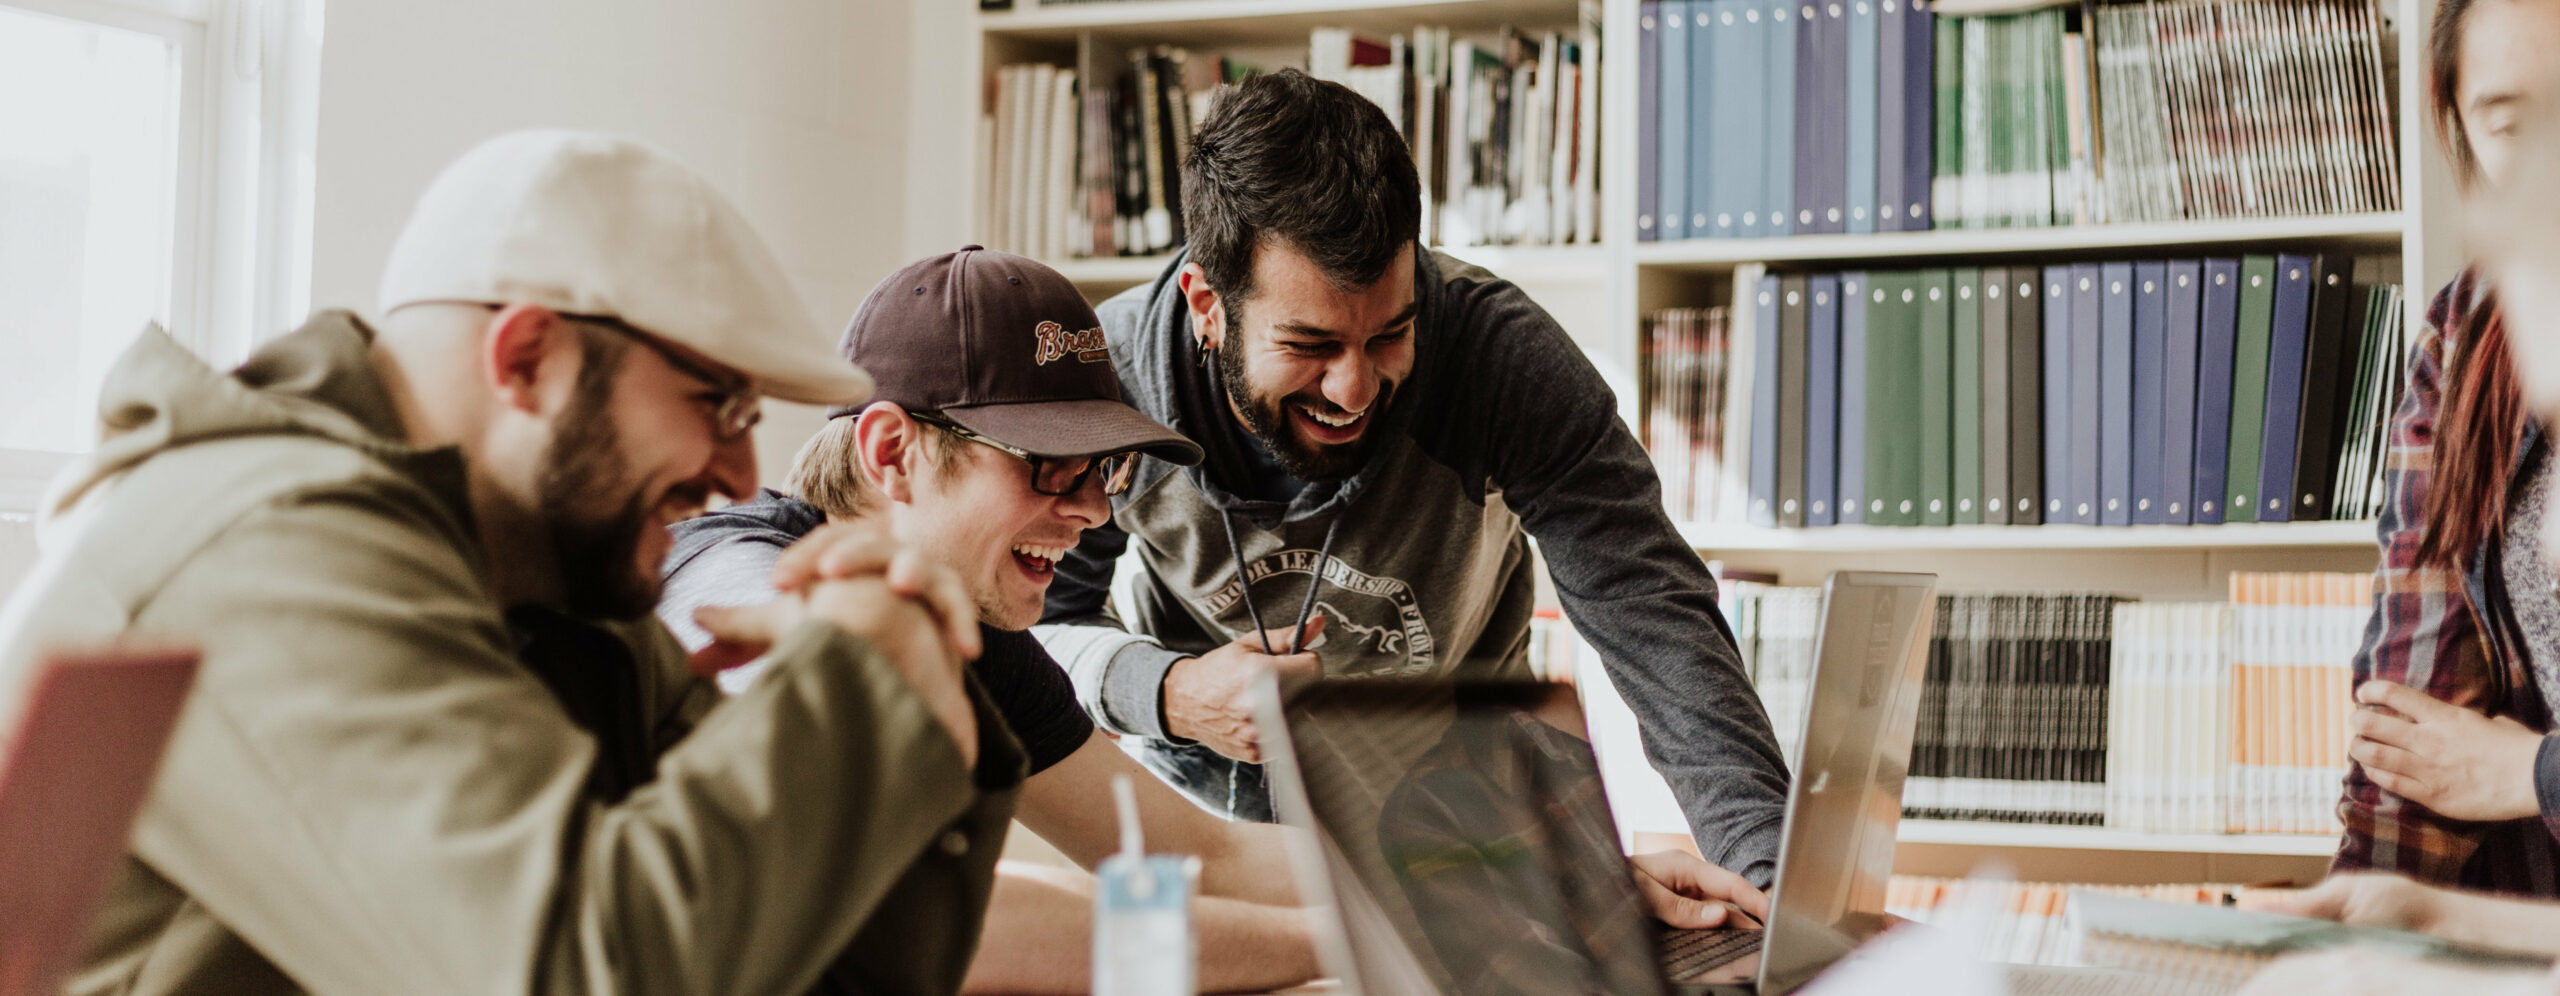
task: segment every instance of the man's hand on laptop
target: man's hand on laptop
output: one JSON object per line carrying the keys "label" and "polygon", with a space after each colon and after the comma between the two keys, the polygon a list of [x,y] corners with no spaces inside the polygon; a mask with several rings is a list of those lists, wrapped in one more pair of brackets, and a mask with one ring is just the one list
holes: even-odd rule
{"label": "man's hand on laptop", "polygon": [[1630,862],[1634,877],[1652,915],[1674,928],[1758,927],[1767,920],[1768,902],[1766,895],[1743,878],[1684,850],[1666,850],[1631,856]]}
{"label": "man's hand on laptop", "polygon": [[[1284,689],[1322,676],[1321,664],[1313,652],[1266,654],[1264,648],[1284,649],[1290,646],[1290,628],[1250,634],[1201,656],[1178,660],[1166,673],[1162,691],[1167,730],[1174,736],[1202,743],[1226,757],[1258,764],[1263,758],[1255,722],[1254,691],[1263,673],[1278,673]],[[1319,614],[1309,621],[1299,646],[1311,646],[1324,630],[1325,617]]]}

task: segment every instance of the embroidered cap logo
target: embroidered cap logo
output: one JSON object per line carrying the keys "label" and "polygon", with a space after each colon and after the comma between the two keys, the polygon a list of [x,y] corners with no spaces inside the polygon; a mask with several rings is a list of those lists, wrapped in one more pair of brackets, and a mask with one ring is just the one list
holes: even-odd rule
{"label": "embroidered cap logo", "polygon": [[1035,328],[1035,364],[1044,366],[1050,362],[1072,356],[1084,363],[1109,363],[1105,333],[1100,327],[1070,332],[1055,321],[1041,321]]}

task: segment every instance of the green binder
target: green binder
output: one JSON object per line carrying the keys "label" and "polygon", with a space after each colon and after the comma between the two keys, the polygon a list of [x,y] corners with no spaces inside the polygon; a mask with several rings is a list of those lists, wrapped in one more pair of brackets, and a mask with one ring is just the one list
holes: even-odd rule
{"label": "green binder", "polygon": [[1868,522],[1873,525],[1919,525],[1920,427],[1918,418],[1920,385],[1916,282],[1910,273],[1881,272],[1870,275],[1868,326],[1867,486],[1870,498]]}
{"label": "green binder", "polygon": [[1919,356],[1920,496],[1921,525],[1943,526],[1952,524],[1953,497],[1952,492],[1953,402],[1951,398],[1953,350],[1951,328],[1950,273],[1945,270],[1928,270],[1917,275]]}
{"label": "green binder", "polygon": [[1980,289],[1982,272],[1977,269],[1959,269],[1952,273],[1952,436],[1952,521],[1956,524],[1979,524],[1983,523],[1983,368]]}
{"label": "green binder", "polygon": [[2242,259],[2238,320],[2235,347],[2226,491],[2225,522],[2256,522],[2258,517],[2255,492],[2260,469],[2276,266],[2274,255],[2252,255]]}

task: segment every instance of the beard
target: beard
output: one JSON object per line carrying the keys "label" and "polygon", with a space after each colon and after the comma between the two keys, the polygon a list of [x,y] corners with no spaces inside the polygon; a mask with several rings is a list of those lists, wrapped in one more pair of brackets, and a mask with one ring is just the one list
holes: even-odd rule
{"label": "beard", "polygon": [[1368,422],[1359,438],[1348,444],[1328,445],[1306,443],[1292,430],[1286,406],[1301,403],[1328,414],[1348,414],[1321,396],[1300,399],[1268,397],[1256,392],[1247,379],[1241,348],[1220,348],[1214,351],[1223,388],[1247,428],[1255,434],[1285,472],[1303,483],[1338,483],[1358,473],[1365,465],[1377,437],[1376,422],[1387,410],[1397,385],[1392,381],[1381,381],[1378,394],[1368,409]]}
{"label": "beard", "polygon": [[587,510],[627,486],[627,462],[617,431],[606,409],[613,388],[609,375],[591,380],[582,374],[574,397],[561,415],[543,457],[544,471],[538,483],[538,503],[567,612],[579,618],[630,621],[650,613],[660,597],[663,583],[655,566],[636,563],[644,531],[657,526],[646,494],[634,492],[619,509],[599,519]]}

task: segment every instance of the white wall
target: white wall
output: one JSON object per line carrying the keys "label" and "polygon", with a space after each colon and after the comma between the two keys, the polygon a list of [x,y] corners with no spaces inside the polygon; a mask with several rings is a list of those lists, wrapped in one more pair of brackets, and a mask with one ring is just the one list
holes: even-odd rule
{"label": "white wall", "polygon": [[[839,329],[870,286],[909,257],[906,243],[911,0],[438,0],[422,3],[357,0],[328,5],[318,128],[312,304],[370,312],[381,265],[416,196],[444,164],[485,137],[524,126],[567,126],[624,132],[661,145],[706,174],[738,204],[778,254],[821,325]],[[770,403],[759,441],[766,480],[777,480],[795,447],[820,420],[812,409]]]}

